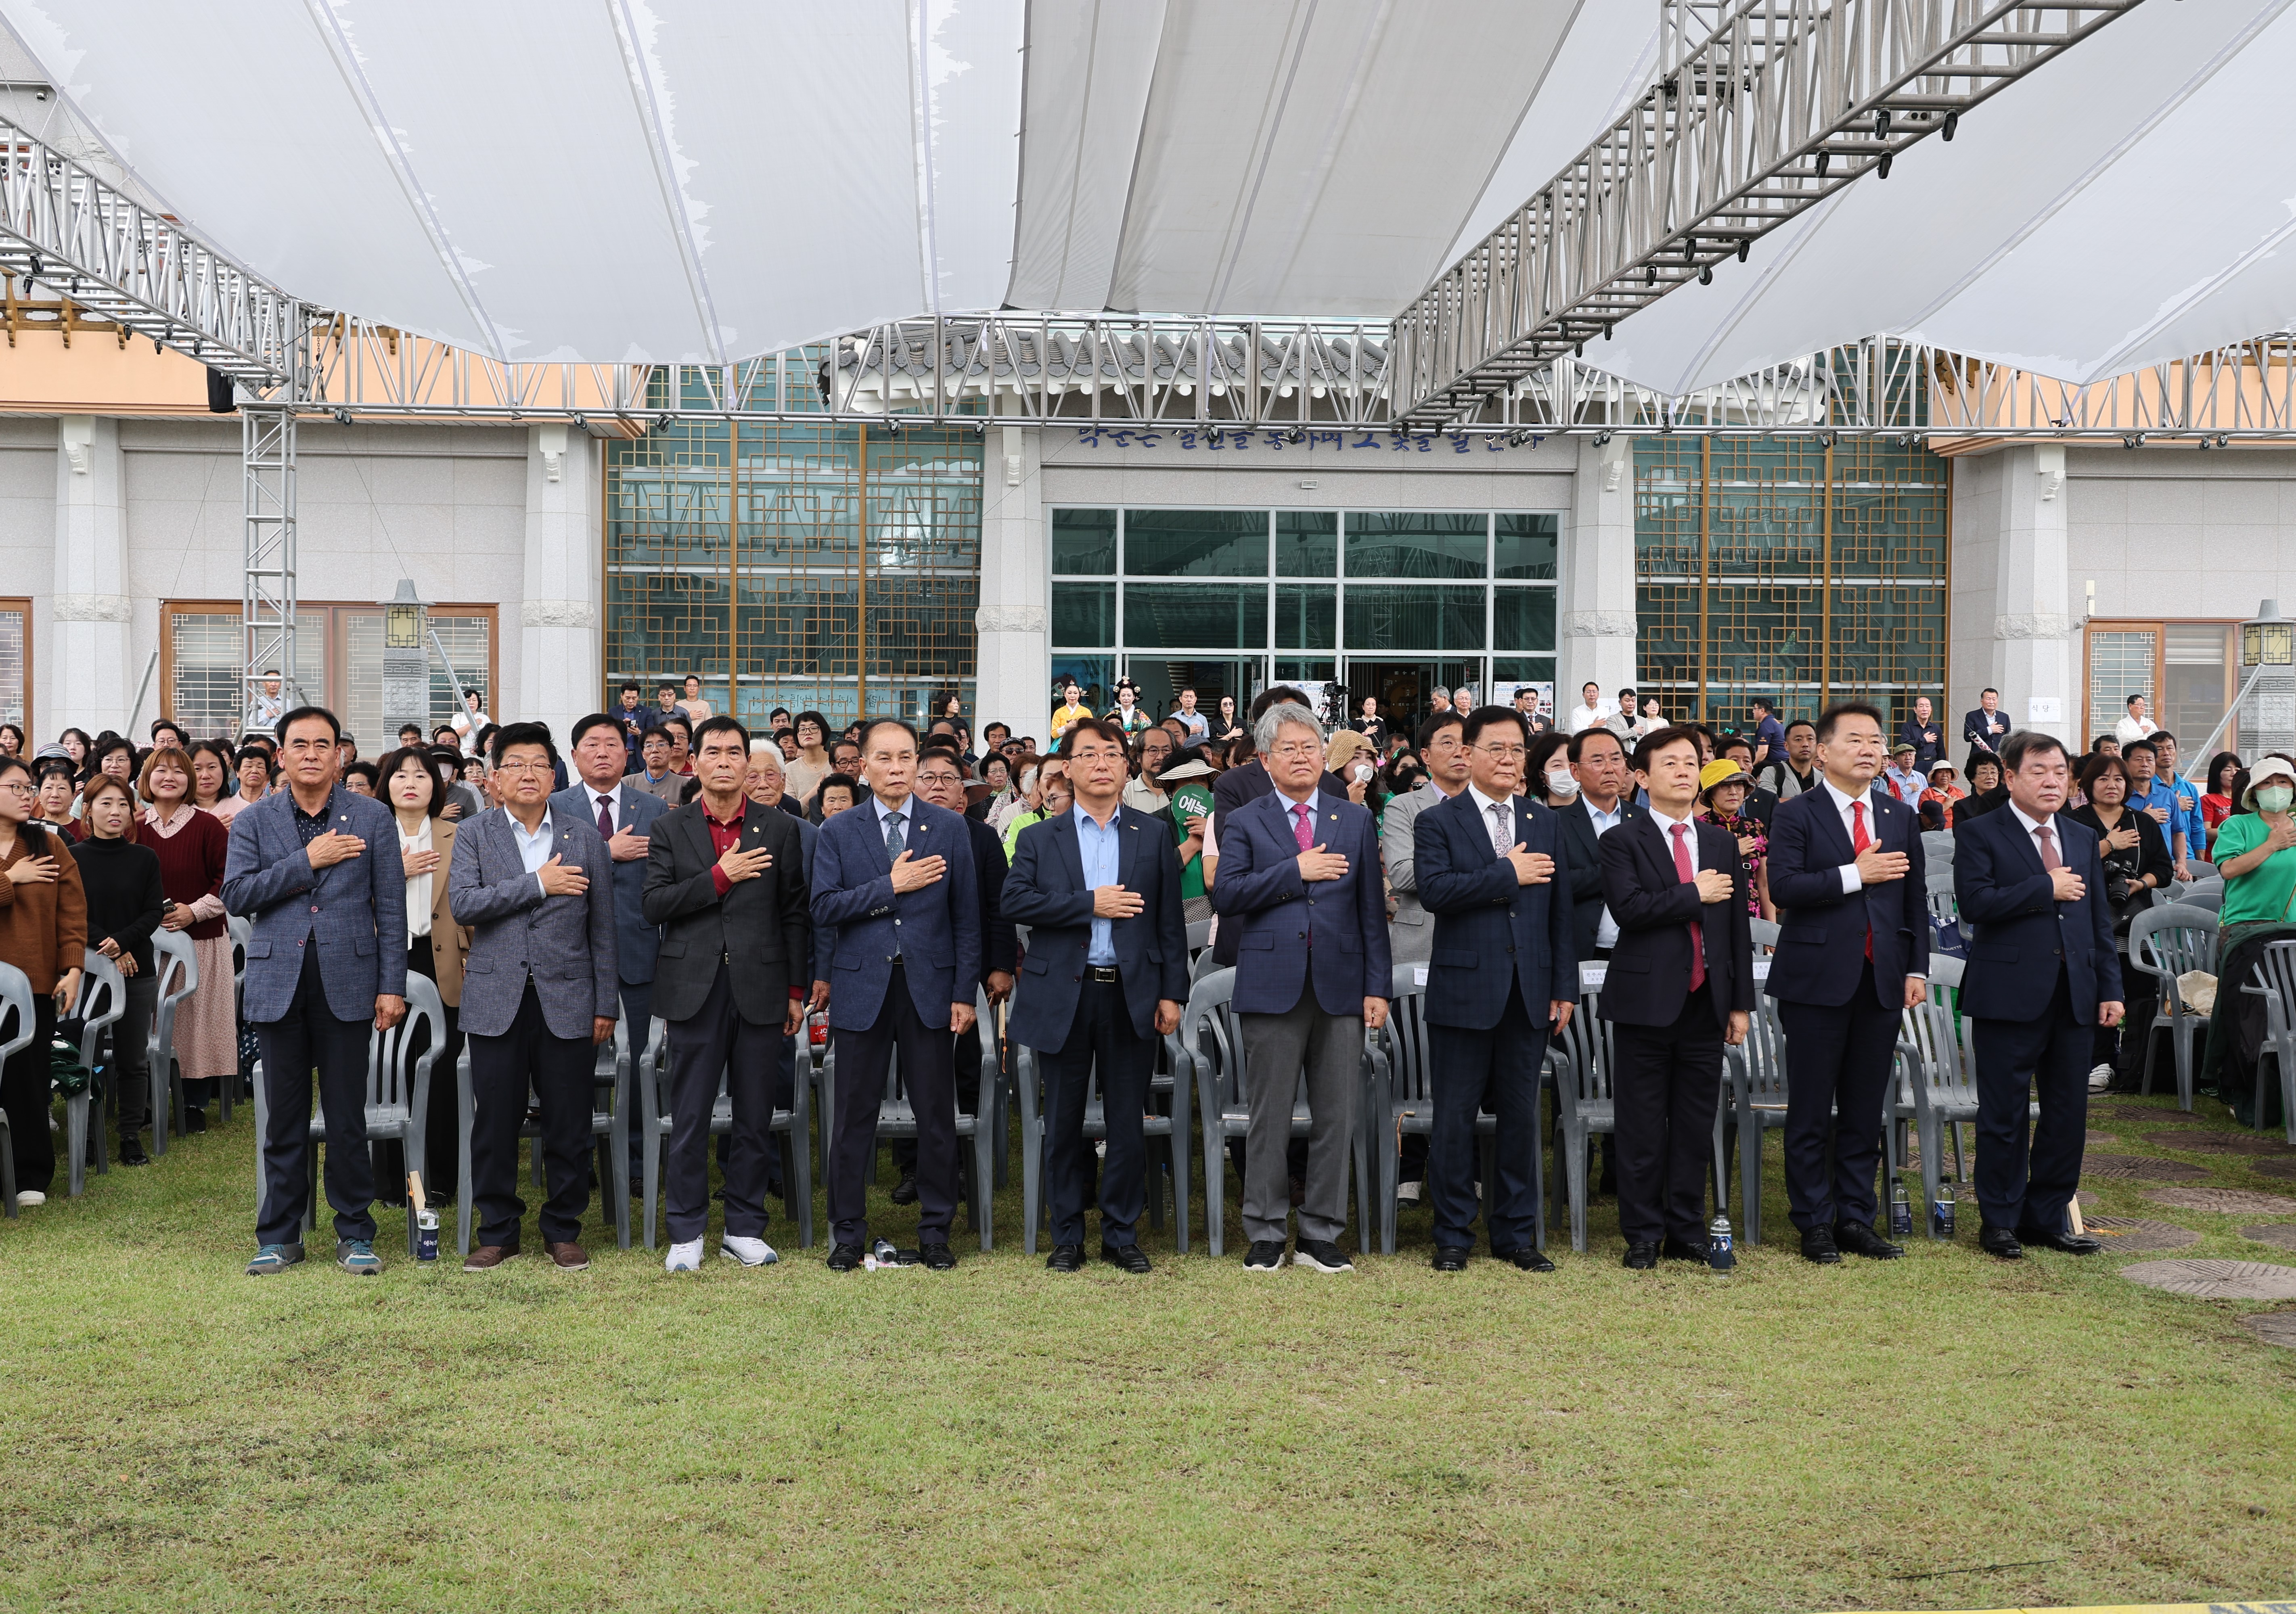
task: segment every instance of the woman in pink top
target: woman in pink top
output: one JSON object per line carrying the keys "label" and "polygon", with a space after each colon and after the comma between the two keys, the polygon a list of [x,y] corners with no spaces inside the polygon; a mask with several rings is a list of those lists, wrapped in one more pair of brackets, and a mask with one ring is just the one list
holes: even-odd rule
{"label": "woman in pink top", "polygon": [[[234,1076],[238,1068],[232,946],[220,893],[229,832],[213,813],[201,809],[192,799],[194,759],[170,745],[152,751],[140,774],[139,791],[147,807],[138,840],[158,856],[166,904],[160,924],[162,930],[190,933],[199,985],[175,1012],[174,1050],[185,1086],[185,1129],[195,1133],[206,1130],[204,1108],[217,1078]],[[154,1117],[155,1126],[166,1126],[165,1117]]]}

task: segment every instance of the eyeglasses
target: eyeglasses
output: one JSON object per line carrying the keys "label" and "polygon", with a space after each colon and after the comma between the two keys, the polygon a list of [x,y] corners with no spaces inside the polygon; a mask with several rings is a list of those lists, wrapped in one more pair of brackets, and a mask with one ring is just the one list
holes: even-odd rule
{"label": "eyeglasses", "polygon": [[0,789],[12,793],[29,798],[37,794],[36,788],[27,781],[14,780],[0,784]]}
{"label": "eyeglasses", "polygon": [[1272,755],[1286,758],[1301,758],[1322,755],[1324,748],[1319,743],[1302,742],[1279,745],[1272,748]]}
{"label": "eyeglasses", "polygon": [[1521,745],[1488,745],[1479,744],[1471,749],[1490,757],[1505,759],[1521,759],[1526,756],[1528,749]]}
{"label": "eyeglasses", "polygon": [[496,766],[496,772],[503,774],[547,774],[553,771],[551,763],[545,759],[516,759],[499,762]]}

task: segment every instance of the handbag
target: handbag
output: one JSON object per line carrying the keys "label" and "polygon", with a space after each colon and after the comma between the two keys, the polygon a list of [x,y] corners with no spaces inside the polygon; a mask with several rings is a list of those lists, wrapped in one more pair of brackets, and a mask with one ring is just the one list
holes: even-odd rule
{"label": "handbag", "polygon": [[50,1049],[50,1072],[53,1087],[66,1097],[75,1097],[89,1091],[94,1082],[93,1072],[80,1060],[78,1031],[82,1022],[75,1020],[60,1023]]}

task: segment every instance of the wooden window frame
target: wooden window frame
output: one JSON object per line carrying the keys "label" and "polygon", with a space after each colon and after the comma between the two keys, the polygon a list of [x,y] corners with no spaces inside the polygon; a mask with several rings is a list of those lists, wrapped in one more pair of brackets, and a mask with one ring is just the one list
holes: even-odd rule
{"label": "wooden window frame", "polygon": [[[160,717],[173,720],[173,633],[170,618],[174,613],[239,616],[244,608],[242,600],[162,599],[159,602]],[[500,606],[496,603],[439,602],[427,608],[441,615],[485,617],[488,621],[488,655],[485,688],[498,696],[501,649]],[[324,676],[331,688],[339,685],[343,676],[342,660],[346,640],[331,620]],[[340,611],[379,612],[381,608],[376,602],[299,600],[298,613],[324,610],[331,614]],[[28,677],[30,652],[29,620],[27,631]]]}
{"label": "wooden window frame", "polygon": [[[2092,635],[2149,632],[2153,635],[2153,654],[2148,704],[2153,708],[2156,723],[2163,706],[2162,693],[2167,683],[2166,645],[2169,627],[2214,627],[2225,630],[2227,641],[2224,694],[2226,711],[2233,711],[2239,685],[2239,644],[2232,636],[2243,619],[2199,617],[2162,619],[2094,618],[2083,623],[2080,652],[2080,694],[2074,725],[2084,746],[2090,741],[2087,723],[2091,709]],[[2217,750],[2235,749],[2239,733],[2237,711]],[[2205,738],[2177,735],[2181,766],[2191,766],[2188,747]]]}
{"label": "wooden window frame", "polygon": [[25,733],[24,755],[29,758],[39,743],[36,724],[36,696],[35,626],[33,601],[29,596],[0,596],[0,612],[13,611],[20,613],[23,625],[23,726]]}

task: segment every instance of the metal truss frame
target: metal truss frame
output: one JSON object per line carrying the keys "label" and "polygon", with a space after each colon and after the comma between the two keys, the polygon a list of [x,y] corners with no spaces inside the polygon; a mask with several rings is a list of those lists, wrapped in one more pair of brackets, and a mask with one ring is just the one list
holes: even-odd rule
{"label": "metal truss frame", "polygon": [[1396,321],[1393,388],[1397,414],[1413,425],[1474,422],[1531,371],[1606,335],[1617,322],[1692,279],[1710,280],[1714,266],[1870,169],[1885,178],[1895,153],[1935,131],[1950,140],[1958,117],[2143,2],[2125,0],[1665,0],[1660,79],[1614,125],[1430,286]]}
{"label": "metal truss frame", "polygon": [[290,708],[300,703],[296,656],[297,560],[297,413],[293,408],[265,404],[242,406],[244,561],[242,627],[243,649],[242,713],[250,707],[264,671],[278,668]]}

